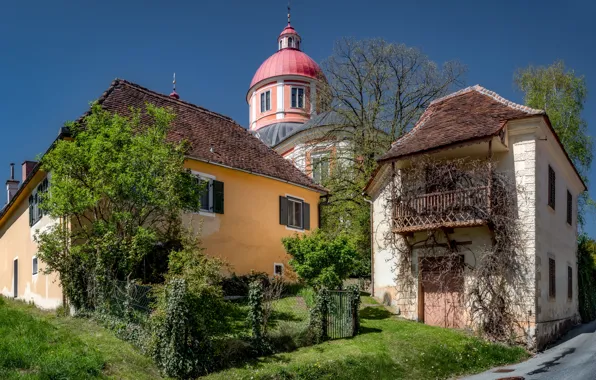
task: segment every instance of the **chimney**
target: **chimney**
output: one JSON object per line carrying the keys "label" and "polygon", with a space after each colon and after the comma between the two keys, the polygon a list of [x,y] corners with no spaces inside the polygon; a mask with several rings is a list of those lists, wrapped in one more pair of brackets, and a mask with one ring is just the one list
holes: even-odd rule
{"label": "chimney", "polygon": [[11,172],[10,179],[6,181],[7,191],[7,202],[10,202],[16,193],[18,189],[19,185],[19,181],[14,179],[14,163],[9,164],[11,168],[10,174]]}
{"label": "chimney", "polygon": [[35,167],[38,163],[35,161],[24,161],[22,164],[22,183],[24,183],[28,177],[31,172]]}

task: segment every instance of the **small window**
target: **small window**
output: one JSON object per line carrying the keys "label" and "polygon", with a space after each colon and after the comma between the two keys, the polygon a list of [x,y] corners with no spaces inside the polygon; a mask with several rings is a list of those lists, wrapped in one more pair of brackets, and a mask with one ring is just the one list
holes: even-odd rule
{"label": "small window", "polygon": [[573,292],[572,273],[572,269],[569,265],[568,268],[568,292],[567,296],[570,301],[573,297]]}
{"label": "small window", "polygon": [[330,172],[329,167],[330,169],[330,156],[329,152],[321,152],[319,153],[311,154],[312,177],[315,182],[320,184],[328,178]]}
{"label": "small window", "polygon": [[572,225],[573,202],[573,198],[570,192],[568,190],[567,192],[567,212],[566,219],[568,224],[571,225]]}
{"label": "small window", "polygon": [[555,209],[556,186],[556,179],[555,172],[551,166],[549,164],[548,171],[548,187],[549,191],[548,198],[548,204],[551,208]]}
{"label": "small window", "polygon": [[261,112],[265,112],[271,110],[271,93],[270,91],[266,91],[262,93],[261,94]]}
{"label": "small window", "polygon": [[549,297],[552,298],[556,298],[556,281],[555,260],[551,258],[549,258]]}
{"label": "small window", "polygon": [[310,205],[302,200],[296,198],[280,196],[280,224],[297,229],[310,230]]}
{"label": "small window", "polygon": [[38,261],[37,257],[33,257],[32,262],[32,274],[35,275],[38,273]]}
{"label": "small window", "polygon": [[291,107],[294,108],[304,108],[304,88],[294,87],[291,90]]}
{"label": "small window", "polygon": [[279,49],[281,50],[283,45],[282,40],[280,40],[279,43]]}
{"label": "small window", "polygon": [[293,39],[294,38],[290,37],[288,39],[288,46],[290,47],[294,47],[293,43]]}
{"label": "small window", "polygon": [[284,267],[283,264],[277,263],[275,263],[274,266],[274,275],[277,276],[283,276]]}

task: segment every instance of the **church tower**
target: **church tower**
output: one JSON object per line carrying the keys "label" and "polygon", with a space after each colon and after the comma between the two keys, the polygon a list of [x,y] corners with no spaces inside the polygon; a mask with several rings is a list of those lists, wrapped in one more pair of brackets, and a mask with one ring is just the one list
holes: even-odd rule
{"label": "church tower", "polygon": [[294,130],[310,120],[317,112],[316,107],[316,82],[322,78],[322,72],[318,64],[301,50],[302,46],[301,37],[291,25],[289,9],[288,10],[288,23],[277,39],[277,52],[264,61],[256,72],[251,82],[246,98],[249,108],[249,130],[269,146],[273,146]]}

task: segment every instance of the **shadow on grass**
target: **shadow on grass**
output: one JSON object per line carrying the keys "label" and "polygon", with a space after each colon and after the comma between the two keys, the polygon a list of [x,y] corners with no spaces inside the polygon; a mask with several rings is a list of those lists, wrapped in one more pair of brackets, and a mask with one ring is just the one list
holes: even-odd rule
{"label": "shadow on grass", "polygon": [[371,333],[381,333],[383,330],[376,328],[374,328],[362,326],[359,328],[358,335],[361,335]]}
{"label": "shadow on grass", "polygon": [[392,315],[386,308],[379,306],[381,307],[366,307],[359,311],[360,319],[376,320],[389,319]]}

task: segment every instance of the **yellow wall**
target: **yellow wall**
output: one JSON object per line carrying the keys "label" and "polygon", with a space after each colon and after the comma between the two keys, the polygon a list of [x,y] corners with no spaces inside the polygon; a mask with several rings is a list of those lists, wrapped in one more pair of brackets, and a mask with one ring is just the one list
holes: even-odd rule
{"label": "yellow wall", "polygon": [[32,275],[32,260],[38,250],[33,238],[36,229],[45,227],[52,223],[49,217],[44,217],[33,227],[29,226],[28,198],[31,192],[40,181],[44,178],[45,174],[39,171],[21,194],[8,212],[0,222],[0,293],[10,297],[13,297],[13,267],[14,259],[18,257],[18,298],[29,302],[33,302],[41,308],[55,308],[62,303],[62,292],[56,275],[45,275],[41,271],[44,267],[43,263],[38,259],[38,275]]}
{"label": "yellow wall", "polygon": [[[184,215],[183,221],[201,232],[203,246],[208,254],[222,259],[230,265],[230,272],[245,274],[253,270],[267,273],[272,276],[274,263],[283,263],[287,272],[287,262],[289,258],[281,243],[281,238],[300,232],[279,224],[279,196],[289,195],[299,198],[310,204],[310,225],[312,230],[318,226],[318,204],[320,194],[314,191],[272,179],[214,165],[187,159],[185,166],[195,171],[213,176],[224,183],[224,214],[197,213]],[[44,275],[41,271],[45,266],[38,260],[39,271],[37,275],[32,275],[32,258],[36,255],[37,246],[33,238],[36,230],[43,229],[56,222],[45,216],[33,227],[29,226],[28,198],[35,186],[46,176],[40,171],[21,193],[6,215],[0,221],[0,293],[12,298],[13,290],[13,260],[18,257],[19,270],[18,297],[23,300],[30,301],[43,308],[55,308],[62,303],[62,294],[57,275]]]}
{"label": "yellow wall", "polygon": [[224,182],[224,214],[215,214],[208,216],[197,214],[186,215],[184,219],[187,222],[191,221],[195,228],[201,226],[202,241],[207,254],[218,257],[226,261],[232,266],[231,270],[237,274],[248,274],[251,270],[265,272],[272,276],[274,263],[283,263],[286,269],[289,257],[285,252],[280,238],[297,233],[304,233],[292,230],[279,223],[279,196],[290,195],[299,198],[310,204],[310,229],[318,228],[318,205],[320,194],[314,191],[280,181],[198,161],[187,159],[184,165],[191,170],[215,176],[216,180]]}

